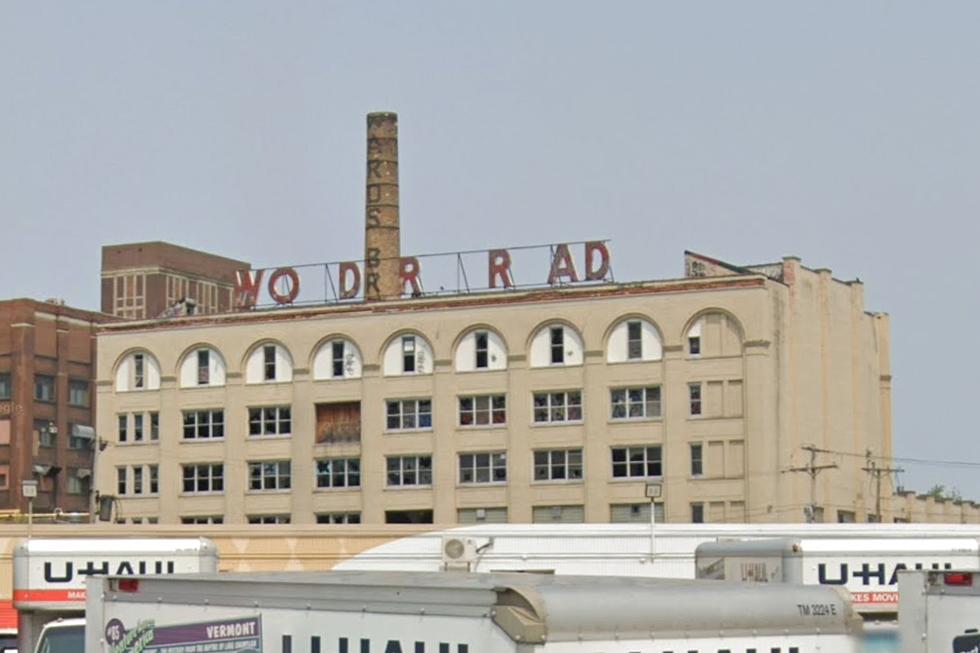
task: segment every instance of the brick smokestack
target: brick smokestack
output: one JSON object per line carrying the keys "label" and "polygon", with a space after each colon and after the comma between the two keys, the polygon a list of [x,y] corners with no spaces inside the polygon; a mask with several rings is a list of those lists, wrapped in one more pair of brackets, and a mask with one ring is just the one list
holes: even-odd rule
{"label": "brick smokestack", "polygon": [[367,158],[365,234],[365,301],[374,301],[401,297],[401,289],[399,280],[400,264],[400,246],[397,117],[395,113],[380,112],[367,114]]}

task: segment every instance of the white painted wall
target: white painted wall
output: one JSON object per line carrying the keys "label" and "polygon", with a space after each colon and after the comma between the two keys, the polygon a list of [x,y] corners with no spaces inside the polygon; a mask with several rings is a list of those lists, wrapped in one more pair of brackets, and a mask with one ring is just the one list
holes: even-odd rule
{"label": "white painted wall", "polygon": [[[251,353],[246,364],[246,384],[252,384],[273,382],[264,380],[264,344],[256,347]],[[293,368],[292,359],[288,351],[280,345],[275,344],[276,352],[276,378],[274,382],[288,382],[292,381],[292,372]]]}
{"label": "white painted wall", "polygon": [[[383,372],[385,376],[403,375],[402,350],[402,336],[398,336],[391,341],[385,350],[383,358]],[[416,371],[408,374],[431,374],[433,370],[433,358],[432,349],[428,342],[418,334],[404,334],[408,335],[415,335],[416,351]]]}
{"label": "white painted wall", "polygon": [[147,352],[138,352],[144,354],[144,388],[133,388],[135,367],[134,361],[135,352],[127,355],[117,368],[115,388],[117,392],[155,390],[160,388],[160,366],[156,359]]}
{"label": "white painted wall", "polygon": [[628,322],[637,320],[634,318],[629,318],[618,323],[611,332],[607,342],[607,362],[611,363],[644,361],[645,362],[662,360],[662,343],[658,332],[651,322],[641,319],[642,359],[628,359]]}
{"label": "white painted wall", "polygon": [[[225,386],[226,378],[226,367],[223,359],[219,353],[214,349],[206,347],[192,350],[184,358],[179,369],[179,380],[181,388]],[[197,363],[197,352],[204,349],[210,352],[209,361],[209,375],[210,383],[203,385],[198,384]]]}
{"label": "white painted wall", "polygon": [[341,378],[332,376],[332,343],[339,341],[344,343],[345,368],[343,378],[360,378],[362,374],[363,360],[360,350],[354,343],[346,339],[339,338],[325,341],[316,352],[313,363],[313,371],[314,379],[319,380]]}
{"label": "white painted wall", "polygon": [[503,340],[494,331],[487,329],[476,329],[466,334],[460,342],[456,352],[455,369],[459,372],[476,371],[475,361],[476,343],[476,331],[486,331],[488,335],[488,367],[479,370],[502,370],[507,368],[507,352]]}
{"label": "white painted wall", "polygon": [[564,330],[564,343],[565,355],[564,366],[577,365],[583,364],[584,356],[584,348],[581,336],[573,329],[567,326],[559,324],[546,325],[540,329],[536,333],[531,342],[530,361],[531,367],[545,367],[552,366],[551,359],[551,353],[550,330],[552,326],[561,326]]}

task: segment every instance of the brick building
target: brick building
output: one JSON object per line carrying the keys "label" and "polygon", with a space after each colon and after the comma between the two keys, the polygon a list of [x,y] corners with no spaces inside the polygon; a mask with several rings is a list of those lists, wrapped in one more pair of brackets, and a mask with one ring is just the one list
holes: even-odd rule
{"label": "brick building", "polygon": [[41,302],[29,299],[0,300],[0,508],[27,510],[27,501],[22,497],[21,481],[31,479],[38,480],[38,495],[34,503],[34,511],[47,512],[59,509],[69,512],[89,510],[93,467],[94,421],[95,331],[97,324],[114,319],[104,314],[67,307],[56,301]]}
{"label": "brick building", "polygon": [[159,317],[188,300],[192,301],[193,312],[207,314],[227,311],[232,306],[236,271],[250,269],[249,263],[207,253],[164,242],[157,241],[104,246],[102,252],[102,281],[101,306],[104,313],[131,319],[150,319]]}

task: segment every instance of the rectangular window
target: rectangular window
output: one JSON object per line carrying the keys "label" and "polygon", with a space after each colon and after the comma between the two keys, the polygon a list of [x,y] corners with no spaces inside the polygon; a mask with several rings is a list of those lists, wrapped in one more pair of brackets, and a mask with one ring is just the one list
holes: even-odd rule
{"label": "rectangular window", "polygon": [[38,401],[51,402],[55,401],[55,382],[54,377],[45,375],[35,375],[34,390],[34,399]]}
{"label": "rectangular window", "polygon": [[618,447],[612,448],[612,470],[614,478],[642,478],[662,476],[661,445],[648,446]]}
{"label": "rectangular window", "polygon": [[54,423],[46,420],[35,420],[33,428],[39,447],[55,447],[56,427]]}
{"label": "rectangular window", "polygon": [[121,466],[117,468],[117,495],[124,496],[127,494],[127,467]]}
{"label": "rectangular window", "polygon": [[583,477],[583,449],[559,449],[555,450],[534,451],[533,455],[534,467],[534,481],[580,481]]}
{"label": "rectangular window", "polygon": [[7,400],[11,399],[12,394],[11,379],[11,375],[8,373],[2,373],[0,376],[0,400]]}
{"label": "rectangular window", "polygon": [[132,470],[133,474],[133,493],[137,495],[143,494],[143,470],[142,466],[134,466]]}
{"label": "rectangular window", "polygon": [[316,515],[316,520],[317,524],[361,524],[361,516],[359,512],[340,512],[338,513],[320,513]]}
{"label": "rectangular window", "polygon": [[701,383],[688,384],[689,392],[690,415],[694,416],[698,416],[702,414],[702,402]]}
{"label": "rectangular window", "polygon": [[158,494],[159,490],[159,470],[158,465],[148,465],[149,489],[149,494]]}
{"label": "rectangular window", "polygon": [[506,452],[487,452],[485,453],[468,453],[459,455],[459,483],[464,484],[504,483],[507,479],[506,470]]}
{"label": "rectangular window", "polygon": [[403,336],[402,339],[403,365],[403,372],[408,373],[416,371],[416,342],[414,336]]}
{"label": "rectangular window", "polygon": [[288,459],[280,461],[257,461],[248,463],[249,475],[249,491],[273,491],[291,489],[291,463]]}
{"label": "rectangular window", "polygon": [[121,414],[117,416],[118,424],[118,443],[126,443],[128,439],[128,416],[125,414]]}
{"label": "rectangular window", "polygon": [[198,385],[210,385],[210,352],[206,349],[197,350],[197,381]]}
{"label": "rectangular window", "polygon": [[584,506],[578,505],[565,505],[561,506],[535,506],[532,510],[532,523],[580,523],[584,522]]}
{"label": "rectangular window", "polygon": [[552,327],[550,330],[550,359],[552,364],[559,364],[564,363],[564,327]]}
{"label": "rectangular window", "polygon": [[477,331],[475,334],[475,368],[482,369],[488,368],[489,363],[488,332],[484,331]]}
{"label": "rectangular window", "polygon": [[330,458],[316,460],[316,483],[318,488],[360,487],[360,462],[358,458]]}
{"label": "rectangular window", "polygon": [[432,463],[431,456],[393,456],[387,458],[387,486],[429,486],[432,482]]}
{"label": "rectangular window", "polygon": [[461,524],[486,523],[507,523],[507,507],[497,507],[495,508],[466,508],[457,510],[457,521]]}
{"label": "rectangular window", "polygon": [[68,494],[75,495],[85,495],[89,494],[91,470],[87,469],[69,467],[66,488]]}
{"label": "rectangular window", "polygon": [[69,404],[78,407],[88,407],[90,404],[90,387],[88,381],[78,380],[69,380]]}
{"label": "rectangular window", "polygon": [[159,441],[159,416],[158,412],[149,412],[150,422],[150,441]]}
{"label": "rectangular window", "polygon": [[387,430],[407,430],[432,428],[432,411],[430,399],[411,399],[409,400],[387,400],[387,415],[386,426]]}
{"label": "rectangular window", "polygon": [[187,411],[183,412],[183,436],[184,440],[201,439],[216,439],[224,437],[224,431],[223,410]]}
{"label": "rectangular window", "polygon": [[573,422],[582,421],[582,399],[580,391],[561,391],[548,393],[535,393],[533,397],[535,423],[552,423]]}
{"label": "rectangular window", "polygon": [[135,389],[143,389],[145,386],[145,358],[143,353],[137,353],[133,355],[134,376],[133,380]]}
{"label": "rectangular window", "polygon": [[[645,503],[631,504],[612,504],[610,507],[610,521],[613,523],[641,523],[650,524],[651,520],[650,511],[650,502]],[[665,522],[664,504],[658,501],[655,505],[655,520],[657,524],[661,524]]]}
{"label": "rectangular window", "polygon": [[692,476],[701,476],[703,473],[703,448],[701,444],[690,444],[691,456],[691,472]]}
{"label": "rectangular window", "polygon": [[661,417],[661,386],[649,386],[647,387],[621,388],[611,390],[611,419],[648,419]]}
{"label": "rectangular window", "polygon": [[134,424],[133,437],[133,442],[139,442],[143,440],[144,434],[143,425],[144,427],[144,416],[140,412],[133,415]]}
{"label": "rectangular window", "polygon": [[631,360],[642,359],[642,326],[640,321],[629,321],[627,324],[627,358]]}
{"label": "rectangular window", "polygon": [[69,425],[69,431],[68,448],[74,450],[89,450],[94,446],[95,432],[91,426],[73,423]]}
{"label": "rectangular window", "polygon": [[691,503],[691,519],[692,523],[704,523],[704,504],[699,502],[697,503]]}
{"label": "rectangular window", "polygon": [[181,523],[185,525],[202,525],[223,524],[223,516],[217,515],[212,516],[181,516]]}
{"label": "rectangular window", "polygon": [[263,347],[264,375],[264,380],[269,381],[276,381],[276,349],[275,345],[267,345]]}
{"label": "rectangular window", "polygon": [[345,372],[345,364],[344,341],[335,341],[331,344],[332,360],[332,376],[336,378],[339,377],[343,377]]}
{"label": "rectangular window", "polygon": [[506,423],[506,395],[478,395],[480,396],[459,397],[459,426],[476,426],[501,425]]}
{"label": "rectangular window", "polygon": [[249,436],[287,435],[291,433],[291,406],[270,406],[268,407],[255,407],[249,408]]}
{"label": "rectangular window", "polygon": [[693,356],[697,356],[701,354],[700,345],[700,336],[692,336],[688,338],[689,353]]}
{"label": "rectangular window", "polygon": [[250,515],[246,518],[249,524],[289,524],[291,520],[289,515]]}
{"label": "rectangular window", "polygon": [[223,471],[224,465],[220,463],[212,464],[191,464],[182,466],[183,488],[183,493],[219,493],[224,491],[223,478]]}

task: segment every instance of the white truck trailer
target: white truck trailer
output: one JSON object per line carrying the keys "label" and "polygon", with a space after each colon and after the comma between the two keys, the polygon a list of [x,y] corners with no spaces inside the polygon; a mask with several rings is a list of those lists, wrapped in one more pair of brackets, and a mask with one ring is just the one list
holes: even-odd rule
{"label": "white truck trailer", "polygon": [[216,546],[206,538],[154,539],[92,538],[88,539],[27,539],[16,546],[13,556],[13,605],[19,611],[18,650],[24,653],[34,652],[43,625],[56,620],[82,617],[85,609],[85,578],[94,575],[133,575],[217,572],[218,556]]}
{"label": "white truck trailer", "polygon": [[899,574],[899,623],[903,653],[977,653],[980,649],[980,573],[972,569],[937,571],[904,571]]}
{"label": "white truck trailer", "polygon": [[399,572],[328,572],[314,573],[234,574],[130,578],[89,578],[84,653],[595,653],[742,652],[754,650],[770,653],[853,653],[862,624],[839,589],[823,587],[774,586],[633,578],[503,574]]}

